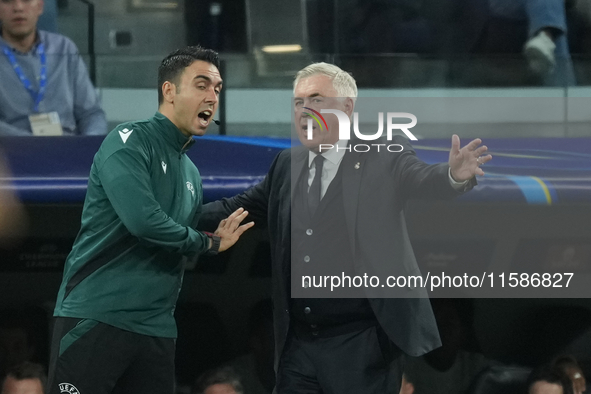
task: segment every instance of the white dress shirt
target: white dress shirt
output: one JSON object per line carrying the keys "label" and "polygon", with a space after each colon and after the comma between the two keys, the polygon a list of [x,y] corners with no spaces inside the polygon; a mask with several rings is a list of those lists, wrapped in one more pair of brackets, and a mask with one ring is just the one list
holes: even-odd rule
{"label": "white dress shirt", "polygon": [[[348,141],[346,140],[339,140],[336,145],[335,145],[330,149],[321,153],[325,160],[323,165],[321,177],[321,198],[323,198],[330,184],[337,174],[339,166],[345,154]],[[317,155],[317,154],[309,150],[309,164],[308,191],[312,183],[316,173],[316,168],[313,161]],[[337,152],[337,146],[339,147]]]}

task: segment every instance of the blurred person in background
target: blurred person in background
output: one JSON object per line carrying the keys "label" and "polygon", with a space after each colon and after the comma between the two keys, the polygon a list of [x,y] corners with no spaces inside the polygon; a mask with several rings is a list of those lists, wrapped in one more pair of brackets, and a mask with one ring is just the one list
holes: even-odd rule
{"label": "blurred person in background", "polygon": [[107,133],[106,117],[99,104],[99,100],[77,48],[71,40],[61,35],[37,29],[37,22],[43,11],[44,0],[0,0],[0,21],[1,25],[0,50],[0,127],[0,135],[22,136],[39,135],[103,135]]}
{"label": "blurred person in background", "polygon": [[230,367],[225,367],[218,369],[208,371],[201,375],[196,381],[192,389],[191,394],[250,394],[250,392],[244,390],[238,374]]}
{"label": "blurred person in background", "polygon": [[551,365],[543,365],[533,370],[527,380],[528,394],[573,394],[572,384],[568,376],[559,369]]}
{"label": "blurred person in background", "polygon": [[488,0],[491,17],[504,18],[508,20],[521,21],[527,24],[527,36],[526,41],[523,45],[523,52],[532,71],[542,77],[546,85],[556,86],[571,85],[575,83],[574,72],[567,39],[567,23],[564,0]]}
{"label": "blurred person in background", "polygon": [[553,363],[554,366],[562,371],[568,376],[572,383],[573,387],[574,394],[583,394],[586,390],[586,380],[583,372],[576,359],[572,356],[564,355],[556,358]]}
{"label": "blurred person in background", "polygon": [[47,380],[44,368],[39,364],[25,362],[14,367],[8,371],[8,373],[3,382],[1,394],[44,394],[45,392],[44,388]]}

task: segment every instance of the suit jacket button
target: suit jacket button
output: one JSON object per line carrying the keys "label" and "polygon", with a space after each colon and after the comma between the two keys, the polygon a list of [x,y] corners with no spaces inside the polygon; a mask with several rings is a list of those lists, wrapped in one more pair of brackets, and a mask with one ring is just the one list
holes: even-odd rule
{"label": "suit jacket button", "polygon": [[304,256],[304,262],[308,263],[309,261],[310,263],[310,257],[308,256]]}
{"label": "suit jacket button", "polygon": [[313,230],[311,229],[307,229],[306,232],[307,235],[309,236],[313,234]]}
{"label": "suit jacket button", "polygon": [[304,313],[307,314],[308,314],[312,311],[311,310],[309,307],[305,307],[304,309]]}

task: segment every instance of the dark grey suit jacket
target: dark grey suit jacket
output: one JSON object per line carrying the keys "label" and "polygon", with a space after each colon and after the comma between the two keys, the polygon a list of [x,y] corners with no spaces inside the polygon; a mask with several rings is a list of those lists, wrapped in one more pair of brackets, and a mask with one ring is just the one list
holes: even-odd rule
{"label": "dark grey suit jacket", "polygon": [[[379,153],[374,150],[366,153],[347,152],[341,162],[343,197],[351,250],[355,260],[373,265],[382,263],[385,256],[397,268],[397,274],[412,275],[419,272],[406,229],[403,208],[407,199],[439,199],[452,198],[472,188],[476,183],[474,179],[459,193],[450,184],[447,164],[428,165],[417,158],[412,147],[406,138],[396,135],[392,141],[375,141],[371,143],[400,144],[405,148],[401,153],[386,152],[383,147]],[[303,167],[307,166],[308,150],[302,146],[280,152],[272,164],[267,176],[262,182],[237,196],[207,204],[203,208],[199,229],[214,230],[219,222],[241,206],[249,211],[249,218],[261,223],[267,222],[270,237],[272,264],[272,290],[274,311],[276,367],[286,340],[290,323],[289,302],[290,298],[291,252],[291,199],[296,181]],[[406,353],[413,356],[419,356],[441,345],[439,334],[430,304],[424,293],[422,297],[414,293],[408,298],[369,298],[370,304],[380,324],[393,342]]]}

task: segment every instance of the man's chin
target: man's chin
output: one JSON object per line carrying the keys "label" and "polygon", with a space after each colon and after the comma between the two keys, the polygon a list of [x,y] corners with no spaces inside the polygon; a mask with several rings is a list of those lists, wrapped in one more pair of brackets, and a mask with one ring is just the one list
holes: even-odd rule
{"label": "man's chin", "polygon": [[201,136],[206,134],[207,130],[207,129],[209,125],[205,126],[204,126],[200,124],[196,124],[191,131],[191,134],[195,136]]}
{"label": "man's chin", "polygon": [[310,150],[316,152],[318,152],[319,147],[320,143],[318,141],[310,140],[303,138],[300,135],[299,141],[300,139],[301,144]]}
{"label": "man's chin", "polygon": [[18,40],[22,40],[26,39],[30,35],[35,33],[35,29],[31,29],[31,28],[27,26],[15,25],[17,26],[12,26],[11,29],[7,29],[12,37]]}

